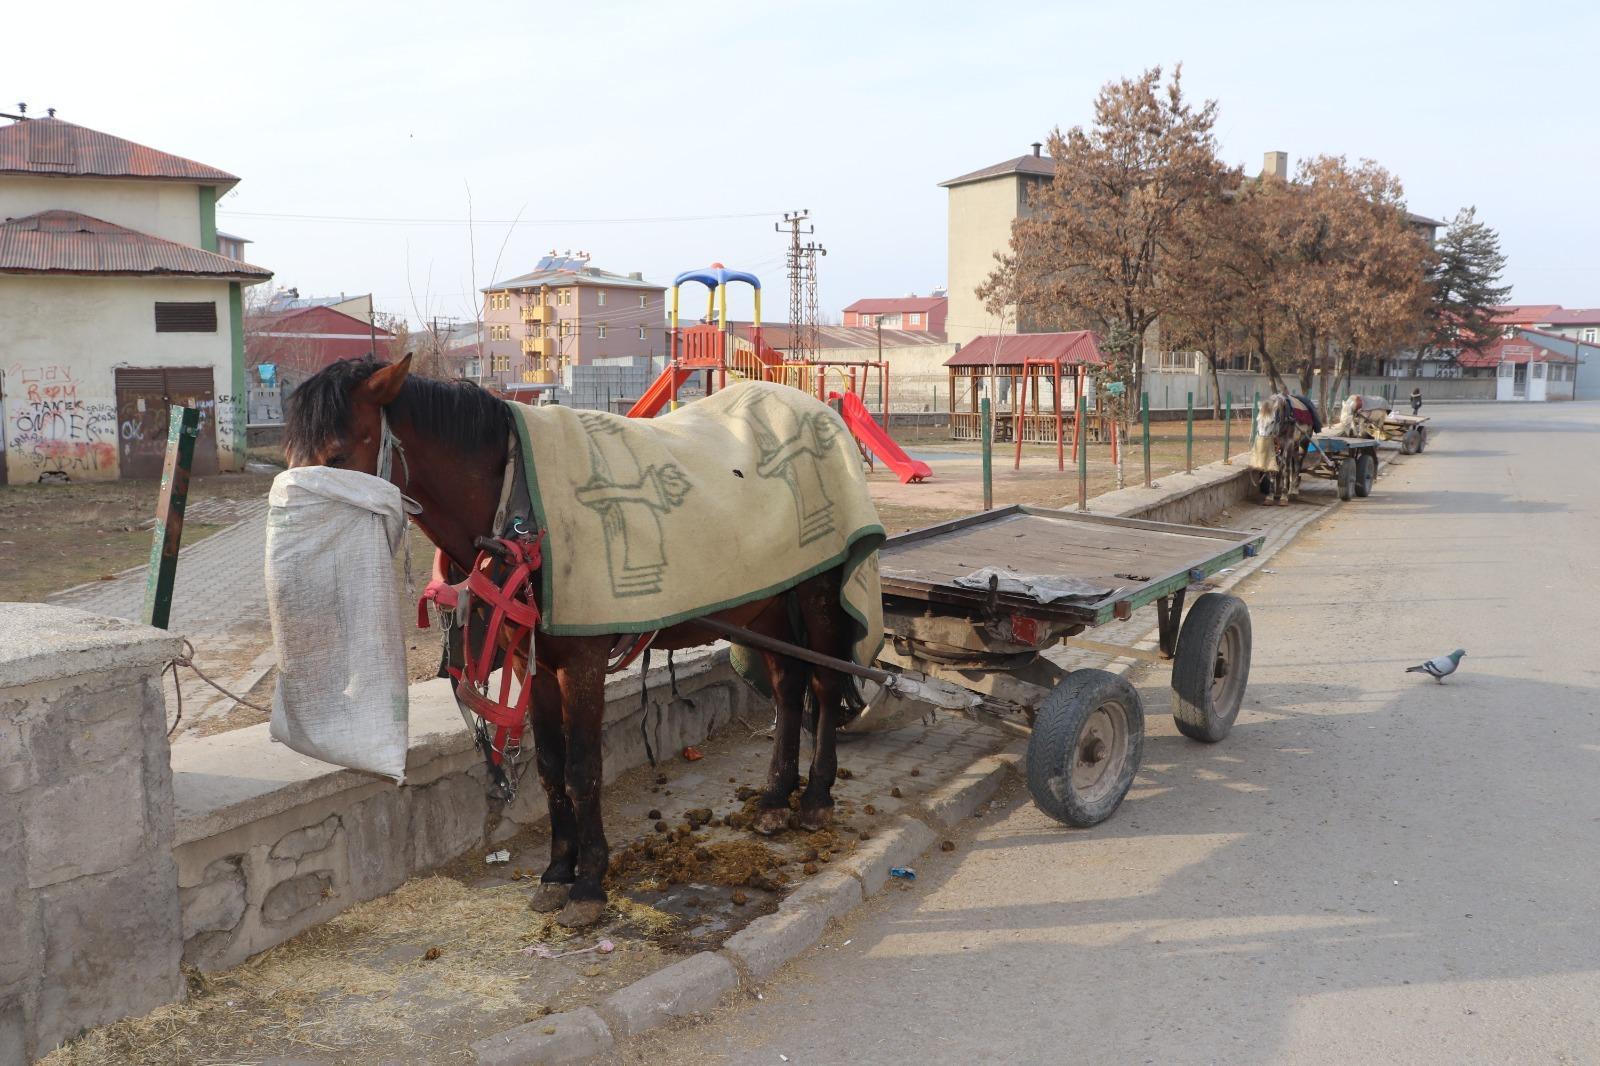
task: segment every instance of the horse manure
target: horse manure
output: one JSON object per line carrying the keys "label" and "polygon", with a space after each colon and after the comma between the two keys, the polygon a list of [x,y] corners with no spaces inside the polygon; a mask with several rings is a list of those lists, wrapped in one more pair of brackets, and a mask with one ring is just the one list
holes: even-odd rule
{"label": "horse manure", "polygon": [[831,853],[828,851],[820,851],[817,856],[818,860],[823,863],[827,863],[831,862]]}
{"label": "horse manure", "polygon": [[654,824],[655,831],[661,833],[666,833],[668,830],[668,824],[663,820],[658,819]]}
{"label": "horse manure", "polygon": [[946,840],[941,843],[940,848],[942,852],[949,852],[955,849],[954,841]]}
{"label": "horse manure", "polygon": [[803,871],[807,876],[818,874],[818,867],[815,862],[806,862],[803,867]]}
{"label": "horse manure", "polygon": [[696,848],[694,852],[694,856],[696,860],[703,863],[712,861],[713,856],[708,848],[702,846]]}
{"label": "horse manure", "polygon": [[728,779],[728,783],[736,783],[736,777],[730,776]]}
{"label": "horse manure", "polygon": [[435,946],[428,949],[423,956],[424,960],[429,961],[434,961],[440,958],[442,954],[441,949]]}
{"label": "horse manure", "polygon": [[891,789],[891,796],[895,798],[901,798],[903,794],[901,789],[897,786]]}
{"label": "horse manure", "polygon": [[759,790],[749,786],[741,786],[735,790],[735,799],[740,802],[744,802],[748,800],[756,797],[760,794]]}
{"label": "horse manure", "polygon": [[656,784],[661,785],[665,785],[668,781],[667,775],[662,774],[658,774],[655,779]]}
{"label": "horse manure", "polygon": [[801,826],[799,815],[791,811],[787,821],[787,828],[791,830],[798,830]]}
{"label": "horse manure", "polygon": [[683,822],[678,825],[677,830],[677,834],[680,839],[688,836],[693,833],[693,826],[688,822]]}
{"label": "horse manure", "polygon": [[853,773],[850,769],[843,767],[839,767],[837,770],[837,776],[839,779],[848,780],[853,778]]}
{"label": "horse manure", "polygon": [[748,887],[771,892],[780,892],[788,879],[779,871],[757,871],[750,874],[746,881]]}
{"label": "horse manure", "polygon": [[818,857],[818,851],[814,848],[808,848],[803,853],[801,857],[802,862],[814,862]]}
{"label": "horse manure", "polygon": [[877,812],[875,805],[868,803],[863,808],[863,812],[868,815],[875,815]]}
{"label": "horse manure", "polygon": [[858,834],[858,839],[865,842],[871,838],[870,832],[866,830],[861,830]]}
{"label": "horse manure", "polygon": [[735,890],[731,896],[731,901],[734,906],[743,906],[748,903],[749,899],[748,894],[741,890]]}
{"label": "horse manure", "polygon": [[915,777],[920,775],[920,768],[912,768],[909,775]]}
{"label": "horse manure", "polygon": [[653,821],[657,821],[663,818],[662,812],[658,809],[651,809],[646,816],[647,820]]}
{"label": "horse manure", "polygon": [[685,812],[685,817],[693,828],[699,828],[710,822],[713,817],[713,811],[709,808],[695,808]]}

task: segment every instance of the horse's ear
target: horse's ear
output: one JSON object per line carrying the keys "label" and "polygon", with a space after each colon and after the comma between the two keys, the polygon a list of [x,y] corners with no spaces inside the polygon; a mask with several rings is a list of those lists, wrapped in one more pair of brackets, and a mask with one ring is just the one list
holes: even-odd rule
{"label": "horse's ear", "polygon": [[410,367],[412,357],[409,353],[399,361],[386,366],[374,373],[357,387],[357,395],[362,399],[370,401],[380,406],[386,406],[398,397]]}

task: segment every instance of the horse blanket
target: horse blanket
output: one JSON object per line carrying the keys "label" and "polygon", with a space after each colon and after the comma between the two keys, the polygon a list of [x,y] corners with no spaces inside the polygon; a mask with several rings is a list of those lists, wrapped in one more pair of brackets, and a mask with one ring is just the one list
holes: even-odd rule
{"label": "horse blanket", "polygon": [[557,406],[512,405],[535,519],[545,532],[541,628],[558,636],[648,632],[785,591],[812,576],[842,565],[841,603],[856,624],[855,661],[871,664],[884,640],[877,551],[886,536],[868,492],[860,456],[850,434],[835,411],[798,390],[770,383],[744,381],[657,419],[639,419]]}

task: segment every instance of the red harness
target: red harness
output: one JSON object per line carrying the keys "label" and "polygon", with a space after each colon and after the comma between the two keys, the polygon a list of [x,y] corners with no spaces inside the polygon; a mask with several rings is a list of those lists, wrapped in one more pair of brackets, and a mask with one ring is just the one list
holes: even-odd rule
{"label": "red harness", "polygon": [[[464,621],[462,667],[447,666],[459,704],[494,729],[492,740],[480,733],[491,768],[506,768],[519,754],[532,694],[532,679],[538,668],[535,639],[541,615],[534,597],[534,579],[542,564],[543,529],[534,537],[494,538],[492,548],[481,549],[466,580],[458,585],[447,582],[447,557],[437,551],[433,576],[418,601],[418,628],[429,628],[427,602]],[[649,647],[656,632],[622,635],[608,663],[608,673],[625,668]],[[527,648],[527,670],[513,698],[514,673],[509,652],[517,647]],[[488,612],[481,646],[473,649],[471,620],[474,601]],[[506,650],[497,699],[489,693],[497,649]],[[497,584],[490,572],[496,562],[506,568],[506,577]],[[515,779],[505,774],[513,789]]]}

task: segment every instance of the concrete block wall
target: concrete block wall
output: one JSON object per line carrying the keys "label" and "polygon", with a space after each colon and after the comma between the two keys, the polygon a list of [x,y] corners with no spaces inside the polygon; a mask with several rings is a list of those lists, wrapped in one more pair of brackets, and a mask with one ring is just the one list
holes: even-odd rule
{"label": "concrete block wall", "polygon": [[164,703],[158,672],[179,650],[179,640],[159,630],[62,607],[11,603],[0,605],[0,857],[0,1063],[25,1063],[42,1056],[80,1029],[139,1014],[183,996],[179,964],[182,942],[176,870],[172,852],[174,819]]}
{"label": "concrete block wall", "polygon": [[[511,837],[524,827],[545,821],[546,809],[530,746],[520,768],[518,795],[502,812],[490,811],[485,768],[464,727],[446,681],[429,681],[411,687],[411,747],[404,787],[307,758],[268,741],[265,724],[187,742],[173,752],[177,823],[175,852],[182,913],[183,961],[209,971],[228,968],[362,901],[388,893],[411,877]],[[762,701],[733,673],[723,652],[706,649],[677,656],[677,700],[659,656],[650,677],[648,712],[641,704],[638,667],[613,677],[608,685],[603,744],[606,781],[646,761],[643,724],[657,758],[673,758],[684,746],[704,740]]]}
{"label": "concrete block wall", "polygon": [[625,399],[631,401],[639,398],[660,372],[650,358],[634,358],[575,365],[567,369],[562,387],[556,391],[558,401],[568,406],[593,410],[608,410],[615,406],[617,401]]}

